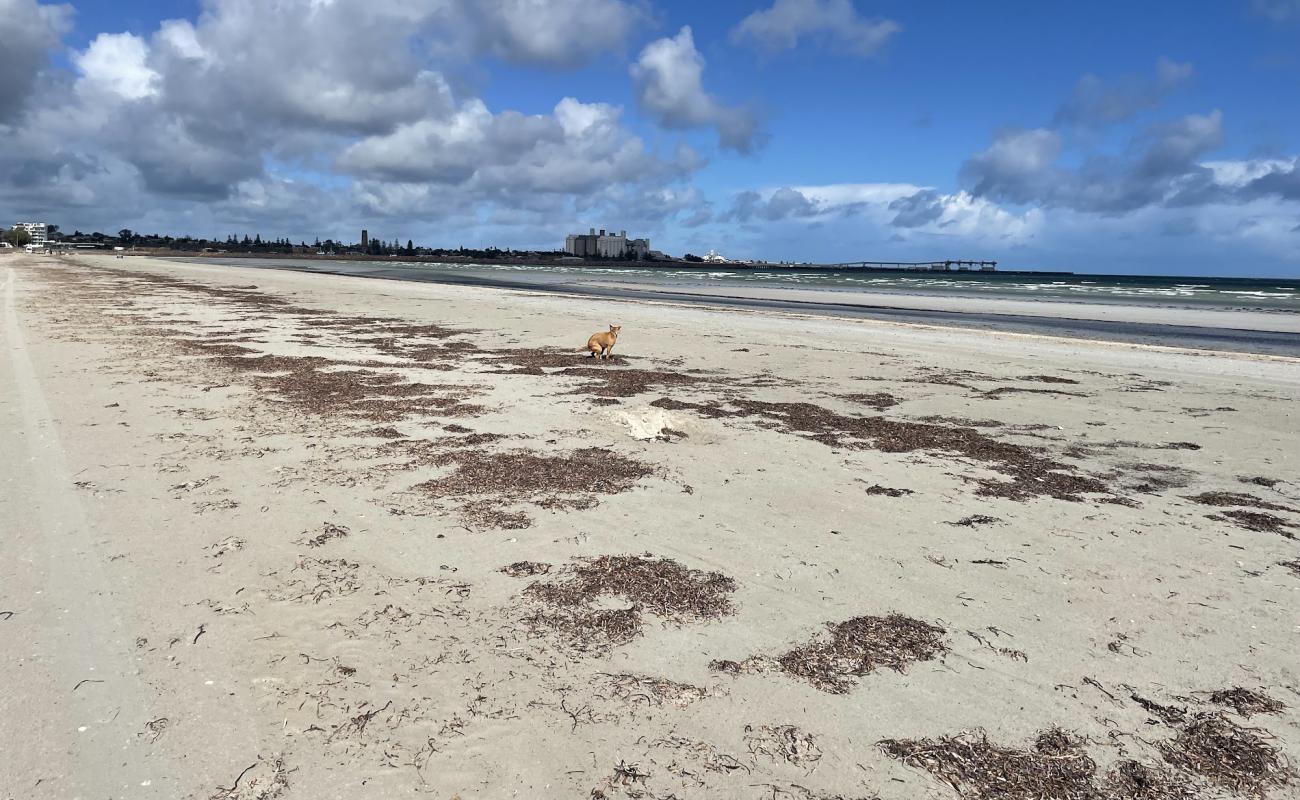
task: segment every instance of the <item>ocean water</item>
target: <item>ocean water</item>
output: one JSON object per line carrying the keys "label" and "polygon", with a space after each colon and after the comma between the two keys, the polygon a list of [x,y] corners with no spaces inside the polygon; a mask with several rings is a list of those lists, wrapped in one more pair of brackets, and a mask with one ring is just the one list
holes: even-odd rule
{"label": "ocean water", "polygon": [[329,260],[326,259],[207,259],[216,263],[428,281],[500,283],[551,288],[573,285],[596,284],[658,289],[723,288],[729,285],[893,294],[997,298],[1023,300],[1036,298],[1055,301],[1300,313],[1300,279],[1269,279],[1093,275],[1058,276],[971,272],[925,273],[888,273],[799,269],[795,267],[759,269],[730,269],[725,266],[688,268],[639,265],[604,267],[570,265],[476,264]]}

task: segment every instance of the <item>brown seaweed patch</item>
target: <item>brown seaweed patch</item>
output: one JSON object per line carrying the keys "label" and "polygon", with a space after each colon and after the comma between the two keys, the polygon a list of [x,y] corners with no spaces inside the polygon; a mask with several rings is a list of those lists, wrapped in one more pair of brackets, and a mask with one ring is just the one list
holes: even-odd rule
{"label": "brown seaweed patch", "polygon": [[878,411],[883,411],[897,405],[902,401],[888,393],[881,392],[879,393],[859,393],[840,395],[842,399],[868,406]]}
{"label": "brown seaweed patch", "polygon": [[1296,513],[1300,513],[1297,509],[1287,506],[1270,502],[1249,494],[1223,491],[1206,492],[1185,498],[1200,504],[1217,507],[1244,507],[1267,511],[1286,511]]}
{"label": "brown seaweed patch", "polygon": [[460,510],[461,520],[469,526],[478,529],[520,530],[532,527],[533,520],[526,514],[501,508],[499,504],[492,501],[481,501],[464,504]]}
{"label": "brown seaweed patch", "polygon": [[1287,568],[1295,577],[1300,578],[1300,559],[1296,559],[1290,561],[1278,562],[1278,565]]}
{"label": "brown seaweed patch", "polygon": [[884,616],[862,616],[838,623],[826,623],[829,637],[820,637],[776,657],[754,656],[741,662],[717,660],[709,665],[716,671],[737,674],[777,670],[810,683],[820,690],[836,694],[846,693],[856,685],[856,680],[882,667],[902,672],[909,664],[932,660],[948,652],[943,640],[946,632],[940,627],[899,614]]}
{"label": "brown seaweed patch", "polygon": [[1073,379],[1056,376],[1039,374],[1041,375],[1024,375],[1017,378],[1017,380],[1029,382],[1038,382],[1052,384],[1059,384],[1078,385],[1080,381]]}
{"label": "brown seaweed patch", "polygon": [[1277,714],[1286,708],[1285,704],[1263,693],[1239,687],[1212,692],[1210,702],[1216,705],[1231,707],[1238,715],[1247,718],[1255,714]]}
{"label": "brown seaweed patch", "polygon": [[1201,714],[1186,726],[1174,740],[1157,743],[1157,749],[1169,764],[1196,774],[1219,786],[1241,794],[1263,797],[1270,789],[1288,785],[1294,781],[1295,773],[1283,754],[1253,730],[1243,728],[1218,714]]}
{"label": "brown seaweed patch", "polygon": [[998,518],[980,514],[968,516],[956,521],[946,523],[950,525],[960,527],[969,527],[973,528],[982,525],[993,524],[1002,521]]}
{"label": "brown seaweed patch", "polygon": [[978,479],[979,495],[1021,500],[1036,496],[1079,501],[1086,493],[1109,494],[1107,485],[1095,478],[1075,473],[1070,466],[1047,458],[1039,450],[1015,443],[996,440],[972,428],[936,425],[897,420],[881,416],[862,417],[842,415],[811,403],[779,403],[737,399],[726,405],[714,403],[690,403],[663,398],[652,402],[652,406],[673,410],[689,410],[714,418],[749,418],[767,421],[781,431],[832,446],[853,449],[874,449],[890,453],[905,453],[919,450],[950,453],[986,464],[1013,480]]}
{"label": "brown seaweed patch", "polygon": [[1255,476],[1253,477],[1240,477],[1238,480],[1243,483],[1259,486],[1272,489],[1281,481],[1277,479],[1264,476]]}
{"label": "brown seaweed patch", "polygon": [[877,483],[868,487],[865,491],[866,494],[876,496],[886,496],[895,498],[913,494],[914,490],[886,487]]}
{"label": "brown seaweed patch", "polygon": [[462,451],[451,456],[456,468],[450,475],[420,484],[416,488],[436,497],[487,495],[524,500],[559,495],[613,494],[628,491],[656,471],[651,465],[622,455],[610,449],[593,447],[575,450],[557,455],[546,455],[537,451],[520,449],[500,452]]}
{"label": "brown seaweed patch", "polygon": [[551,573],[552,565],[548,563],[528,561],[519,561],[503,567],[499,571],[512,578],[527,577]]}
{"label": "brown seaweed patch", "polygon": [[1297,539],[1296,535],[1288,529],[1296,527],[1279,516],[1265,512],[1256,512],[1237,509],[1224,510],[1221,515],[1206,515],[1211,519],[1227,520],[1246,530],[1261,532],[1276,533],[1288,539]]}
{"label": "brown seaweed patch", "polygon": [[679,708],[685,708],[692,703],[707,698],[710,693],[708,689],[663,678],[628,673],[608,674],[610,693],[614,698],[631,705],[644,705],[656,707],[667,704]]}
{"label": "brown seaweed patch", "polygon": [[1003,386],[980,392],[980,396],[987,399],[998,399],[1008,394],[1022,393],[1077,397],[1089,397],[1086,393],[1065,390]]}
{"label": "brown seaweed patch", "polygon": [[644,393],[658,387],[689,386],[701,382],[703,378],[676,372],[603,366],[599,367],[570,367],[551,374],[559,376],[585,378],[588,382],[571,393],[607,398],[629,397]]}
{"label": "brown seaweed patch", "polygon": [[1127,760],[1118,761],[1099,786],[1096,781],[1097,765],[1083,749],[1081,740],[1059,729],[1050,729],[1038,735],[1032,751],[994,745],[984,733],[966,733],[934,739],[905,740],[889,739],[877,743],[884,753],[912,767],[924,770],[952,787],[963,797],[979,800],[1189,800],[1197,796],[1195,789],[1179,776],[1166,770]]}
{"label": "brown seaweed patch", "polygon": [[[540,610],[524,619],[526,624],[543,627],[558,633],[583,651],[626,642],[640,632],[643,613],[651,613],[665,621],[680,624],[716,619],[734,612],[730,597],[735,590],[735,581],[720,573],[691,569],[673,560],[648,556],[607,555],[579,561],[565,570],[557,581],[531,583],[524,591],[525,597],[541,606]],[[629,608],[611,609],[598,607],[598,602],[610,598],[629,604]]]}

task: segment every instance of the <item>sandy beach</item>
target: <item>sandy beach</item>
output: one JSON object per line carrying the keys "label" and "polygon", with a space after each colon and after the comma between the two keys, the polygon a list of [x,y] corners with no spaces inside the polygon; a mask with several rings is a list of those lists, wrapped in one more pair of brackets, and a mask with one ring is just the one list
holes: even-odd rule
{"label": "sandy beach", "polygon": [[[746,310],[730,310],[126,258],[0,255],[0,538],[1,798],[152,798],[208,800],[425,797],[438,798],[1145,798],[1300,797],[1300,440],[1300,360]],[[610,323],[623,326],[613,361],[586,360],[582,343]],[[1263,330],[1295,331],[1289,317],[1258,315]]]}

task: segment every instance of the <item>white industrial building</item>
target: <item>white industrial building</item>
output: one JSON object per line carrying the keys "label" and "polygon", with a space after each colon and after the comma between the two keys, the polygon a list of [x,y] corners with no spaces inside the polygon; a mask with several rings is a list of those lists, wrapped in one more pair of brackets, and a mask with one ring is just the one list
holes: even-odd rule
{"label": "white industrial building", "polygon": [[20,229],[26,230],[30,238],[30,245],[37,247],[44,247],[48,242],[48,224],[41,222],[18,222],[11,227],[15,230]]}
{"label": "white industrial building", "polygon": [[611,260],[629,258],[640,260],[647,258],[650,252],[650,244],[648,239],[628,239],[625,230],[615,234],[602,229],[598,233],[595,228],[590,228],[588,234],[571,234],[566,237],[565,252],[571,255],[586,258],[607,259]]}

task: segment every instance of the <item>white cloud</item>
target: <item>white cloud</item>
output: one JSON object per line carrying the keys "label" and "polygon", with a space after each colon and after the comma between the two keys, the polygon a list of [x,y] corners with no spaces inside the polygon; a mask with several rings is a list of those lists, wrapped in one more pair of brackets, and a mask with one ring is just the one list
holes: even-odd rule
{"label": "white cloud", "polygon": [[577,65],[589,59],[594,51],[619,50],[635,25],[644,19],[638,6],[617,0],[475,0],[465,5],[475,20],[481,47],[506,61],[568,67]]}
{"label": "white cloud", "polygon": [[646,113],[668,129],[684,129],[710,126],[717,130],[722,146],[744,153],[752,151],[761,140],[757,117],[751,110],[741,107],[732,107],[721,104],[703,88],[704,59],[695,47],[691,27],[682,28],[676,36],[656,40],[646,46],[630,70],[636,88],[639,106]]}
{"label": "white cloud", "polygon": [[141,100],[158,95],[159,75],[147,65],[148,49],[144,40],[129,33],[115,34],[100,33],[90,44],[86,50],[74,56],[74,61],[82,76],[77,86],[95,101],[102,101],[105,93],[127,100]]}
{"label": "white cloud", "polygon": [[804,37],[818,37],[855,56],[867,57],[876,55],[902,27],[889,19],[865,19],[857,12],[850,0],[776,0],[771,8],[754,12],[742,20],[732,31],[732,40],[738,43],[751,42],[769,52],[795,48]]}

